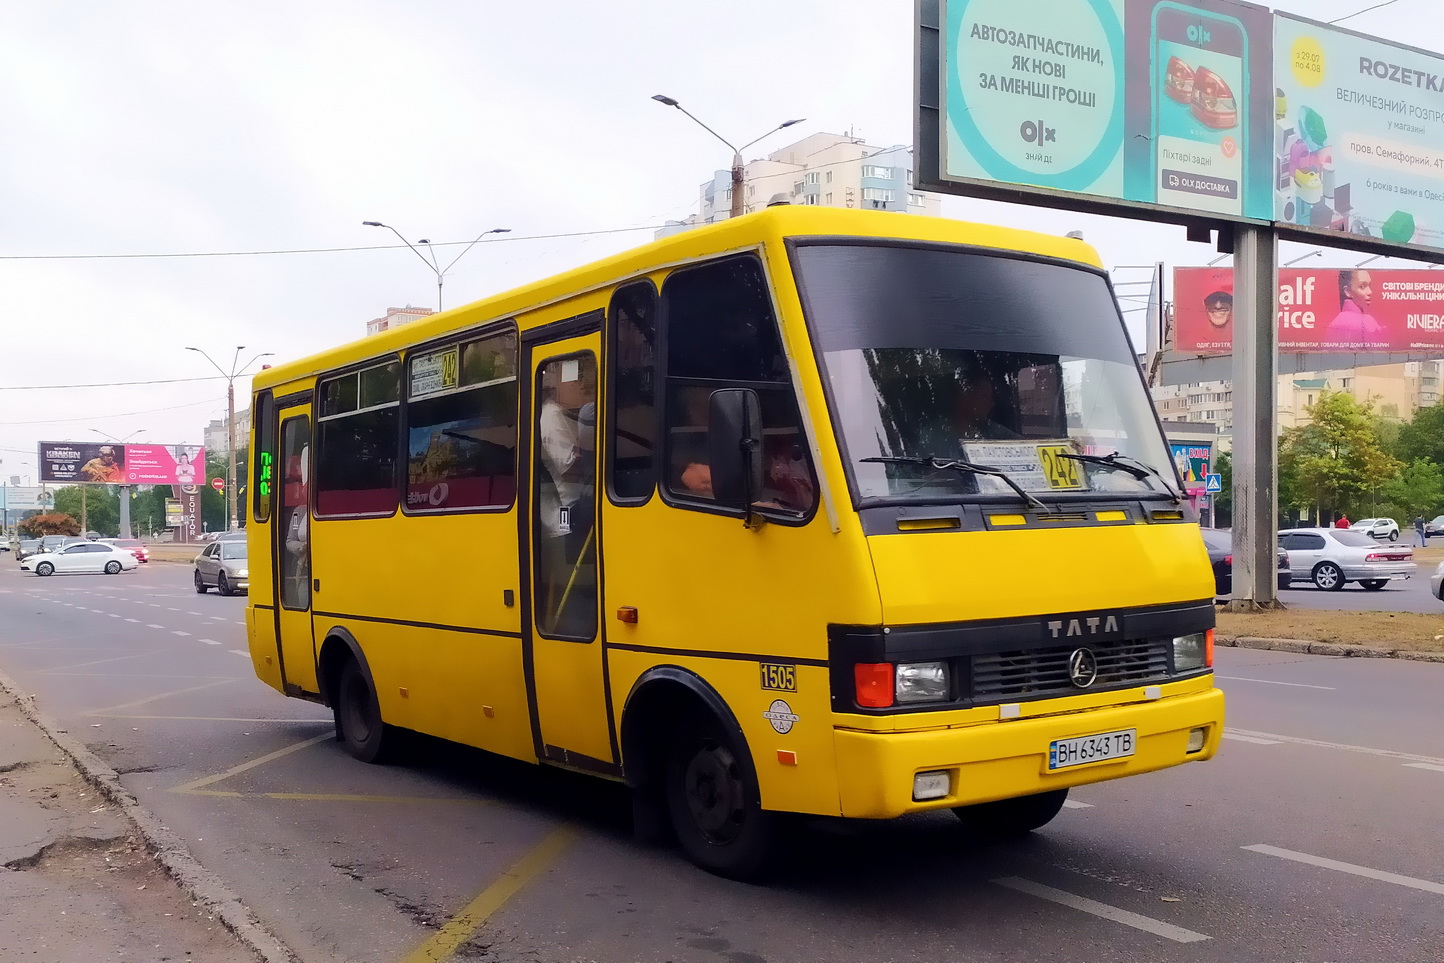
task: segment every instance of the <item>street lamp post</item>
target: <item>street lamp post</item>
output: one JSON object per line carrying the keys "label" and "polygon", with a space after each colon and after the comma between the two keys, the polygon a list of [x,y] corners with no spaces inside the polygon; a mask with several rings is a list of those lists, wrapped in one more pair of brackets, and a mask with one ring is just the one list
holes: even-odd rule
{"label": "street lamp post", "polygon": [[788,120],[740,147],[736,147],[684,108],[676,99],[657,93],[652,99],[667,106],[675,107],[734,151],[731,172],[731,204],[729,217],[739,217],[743,211],[742,193],[743,183],[743,166],[742,151],[775,132],[802,122],[805,118]]}
{"label": "street lamp post", "polygon": [[[119,486],[119,537],[127,539],[131,538],[130,503],[131,485],[122,482]],[[90,431],[101,435],[123,447],[127,441],[146,431],[146,429],[139,429],[122,439],[118,439],[111,435],[93,427]],[[85,515],[84,504],[85,488],[82,484],[82,514]],[[81,526],[85,526],[84,519]]]}
{"label": "street lamp post", "polygon": [[228,473],[226,483],[227,511],[227,531],[234,531],[239,527],[237,511],[235,480],[235,425],[234,380],[256,361],[263,357],[272,356],[272,352],[262,352],[254,357],[244,365],[237,366],[238,359],[245,346],[237,346],[229,373],[219,365],[205,352],[198,348],[187,346],[185,350],[194,351],[201,354],[226,378],[228,386]]}
{"label": "street lamp post", "polygon": [[419,240],[419,244],[426,245],[432,256],[428,258],[392,226],[379,221],[362,221],[363,226],[382,227],[390,230],[432,270],[436,277],[438,292],[438,312],[443,310],[442,295],[444,276],[476,243],[486,236],[492,234],[510,233],[510,228],[495,228],[482,232],[455,258],[444,269],[440,267],[434,253],[434,244],[428,239]]}
{"label": "street lamp post", "polygon": [[1285,263],[1280,266],[1287,267],[1296,264],[1311,257],[1323,256],[1323,250],[1317,249]]}

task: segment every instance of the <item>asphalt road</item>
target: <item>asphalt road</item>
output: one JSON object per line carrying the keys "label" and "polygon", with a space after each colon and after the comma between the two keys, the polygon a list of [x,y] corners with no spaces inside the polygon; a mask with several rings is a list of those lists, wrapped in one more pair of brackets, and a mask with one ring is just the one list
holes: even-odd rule
{"label": "asphalt road", "polygon": [[373,767],[354,762],[335,744],[326,710],[284,698],[254,679],[244,646],[243,599],[194,594],[188,566],[156,562],[120,576],[28,577],[0,556],[0,667],[120,772],[126,785],[307,961],[691,961],[733,963],[904,961],[1388,961],[1434,963],[1444,959],[1444,835],[1439,829],[1444,785],[1444,665],[1219,649],[1217,672],[1231,702],[1224,750],[1211,762],[1078,790],[1055,822],[1026,840],[1001,845],[970,839],[947,813],[875,825],[816,819],[794,826],[790,864],[771,886],[749,886],[708,877],[670,850],[633,843],[626,797],[612,785],[420,739],[407,766]]}
{"label": "asphalt road", "polygon": [[1278,598],[1290,607],[1327,610],[1362,611],[1391,611],[1444,614],[1444,602],[1430,593],[1429,580],[1438,562],[1419,562],[1416,574],[1410,579],[1389,582],[1382,590],[1367,591],[1354,581],[1335,591],[1322,590],[1307,582],[1293,582],[1291,588],[1278,593]]}

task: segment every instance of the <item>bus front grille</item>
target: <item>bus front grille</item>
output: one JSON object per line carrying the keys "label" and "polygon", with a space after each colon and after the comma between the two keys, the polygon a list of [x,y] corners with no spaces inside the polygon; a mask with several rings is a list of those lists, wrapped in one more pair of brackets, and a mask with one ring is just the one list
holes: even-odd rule
{"label": "bus front grille", "polygon": [[1071,645],[973,655],[971,659],[971,699],[976,703],[1033,699],[1163,681],[1168,678],[1169,662],[1168,639],[1092,643],[1082,647],[1091,650],[1097,662],[1097,679],[1085,689],[1075,686],[1069,676],[1069,658],[1081,646]]}

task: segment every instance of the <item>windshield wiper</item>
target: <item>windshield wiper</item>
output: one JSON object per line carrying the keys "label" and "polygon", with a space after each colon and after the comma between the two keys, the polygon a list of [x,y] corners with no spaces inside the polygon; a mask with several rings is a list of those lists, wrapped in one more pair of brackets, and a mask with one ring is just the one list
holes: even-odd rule
{"label": "windshield wiper", "polygon": [[1144,480],[1151,476],[1158,479],[1175,504],[1180,504],[1183,498],[1155,467],[1138,459],[1114,451],[1108,455],[1102,456],[1065,452],[1057,452],[1057,457],[1098,465],[1123,471],[1140,480]]}
{"label": "windshield wiper", "polygon": [[941,470],[952,470],[998,478],[1006,484],[1027,503],[1045,512],[1052,511],[1044,503],[1021,487],[1010,475],[1003,470],[995,467],[980,465],[956,459],[946,459],[933,456],[915,457],[875,456],[859,459],[863,462],[909,464]]}

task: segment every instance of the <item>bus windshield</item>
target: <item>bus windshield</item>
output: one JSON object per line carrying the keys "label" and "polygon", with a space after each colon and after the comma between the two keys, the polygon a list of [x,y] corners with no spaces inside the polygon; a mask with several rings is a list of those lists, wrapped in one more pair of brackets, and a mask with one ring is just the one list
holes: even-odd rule
{"label": "bus windshield", "polygon": [[[858,504],[880,501],[1018,500],[1018,489],[1051,497],[1174,497],[1178,482],[1109,287],[1100,273],[1055,262],[951,247],[825,241],[797,244],[792,255],[813,341],[818,349],[835,422]],[[971,465],[1000,469],[1006,478],[958,468]]]}

